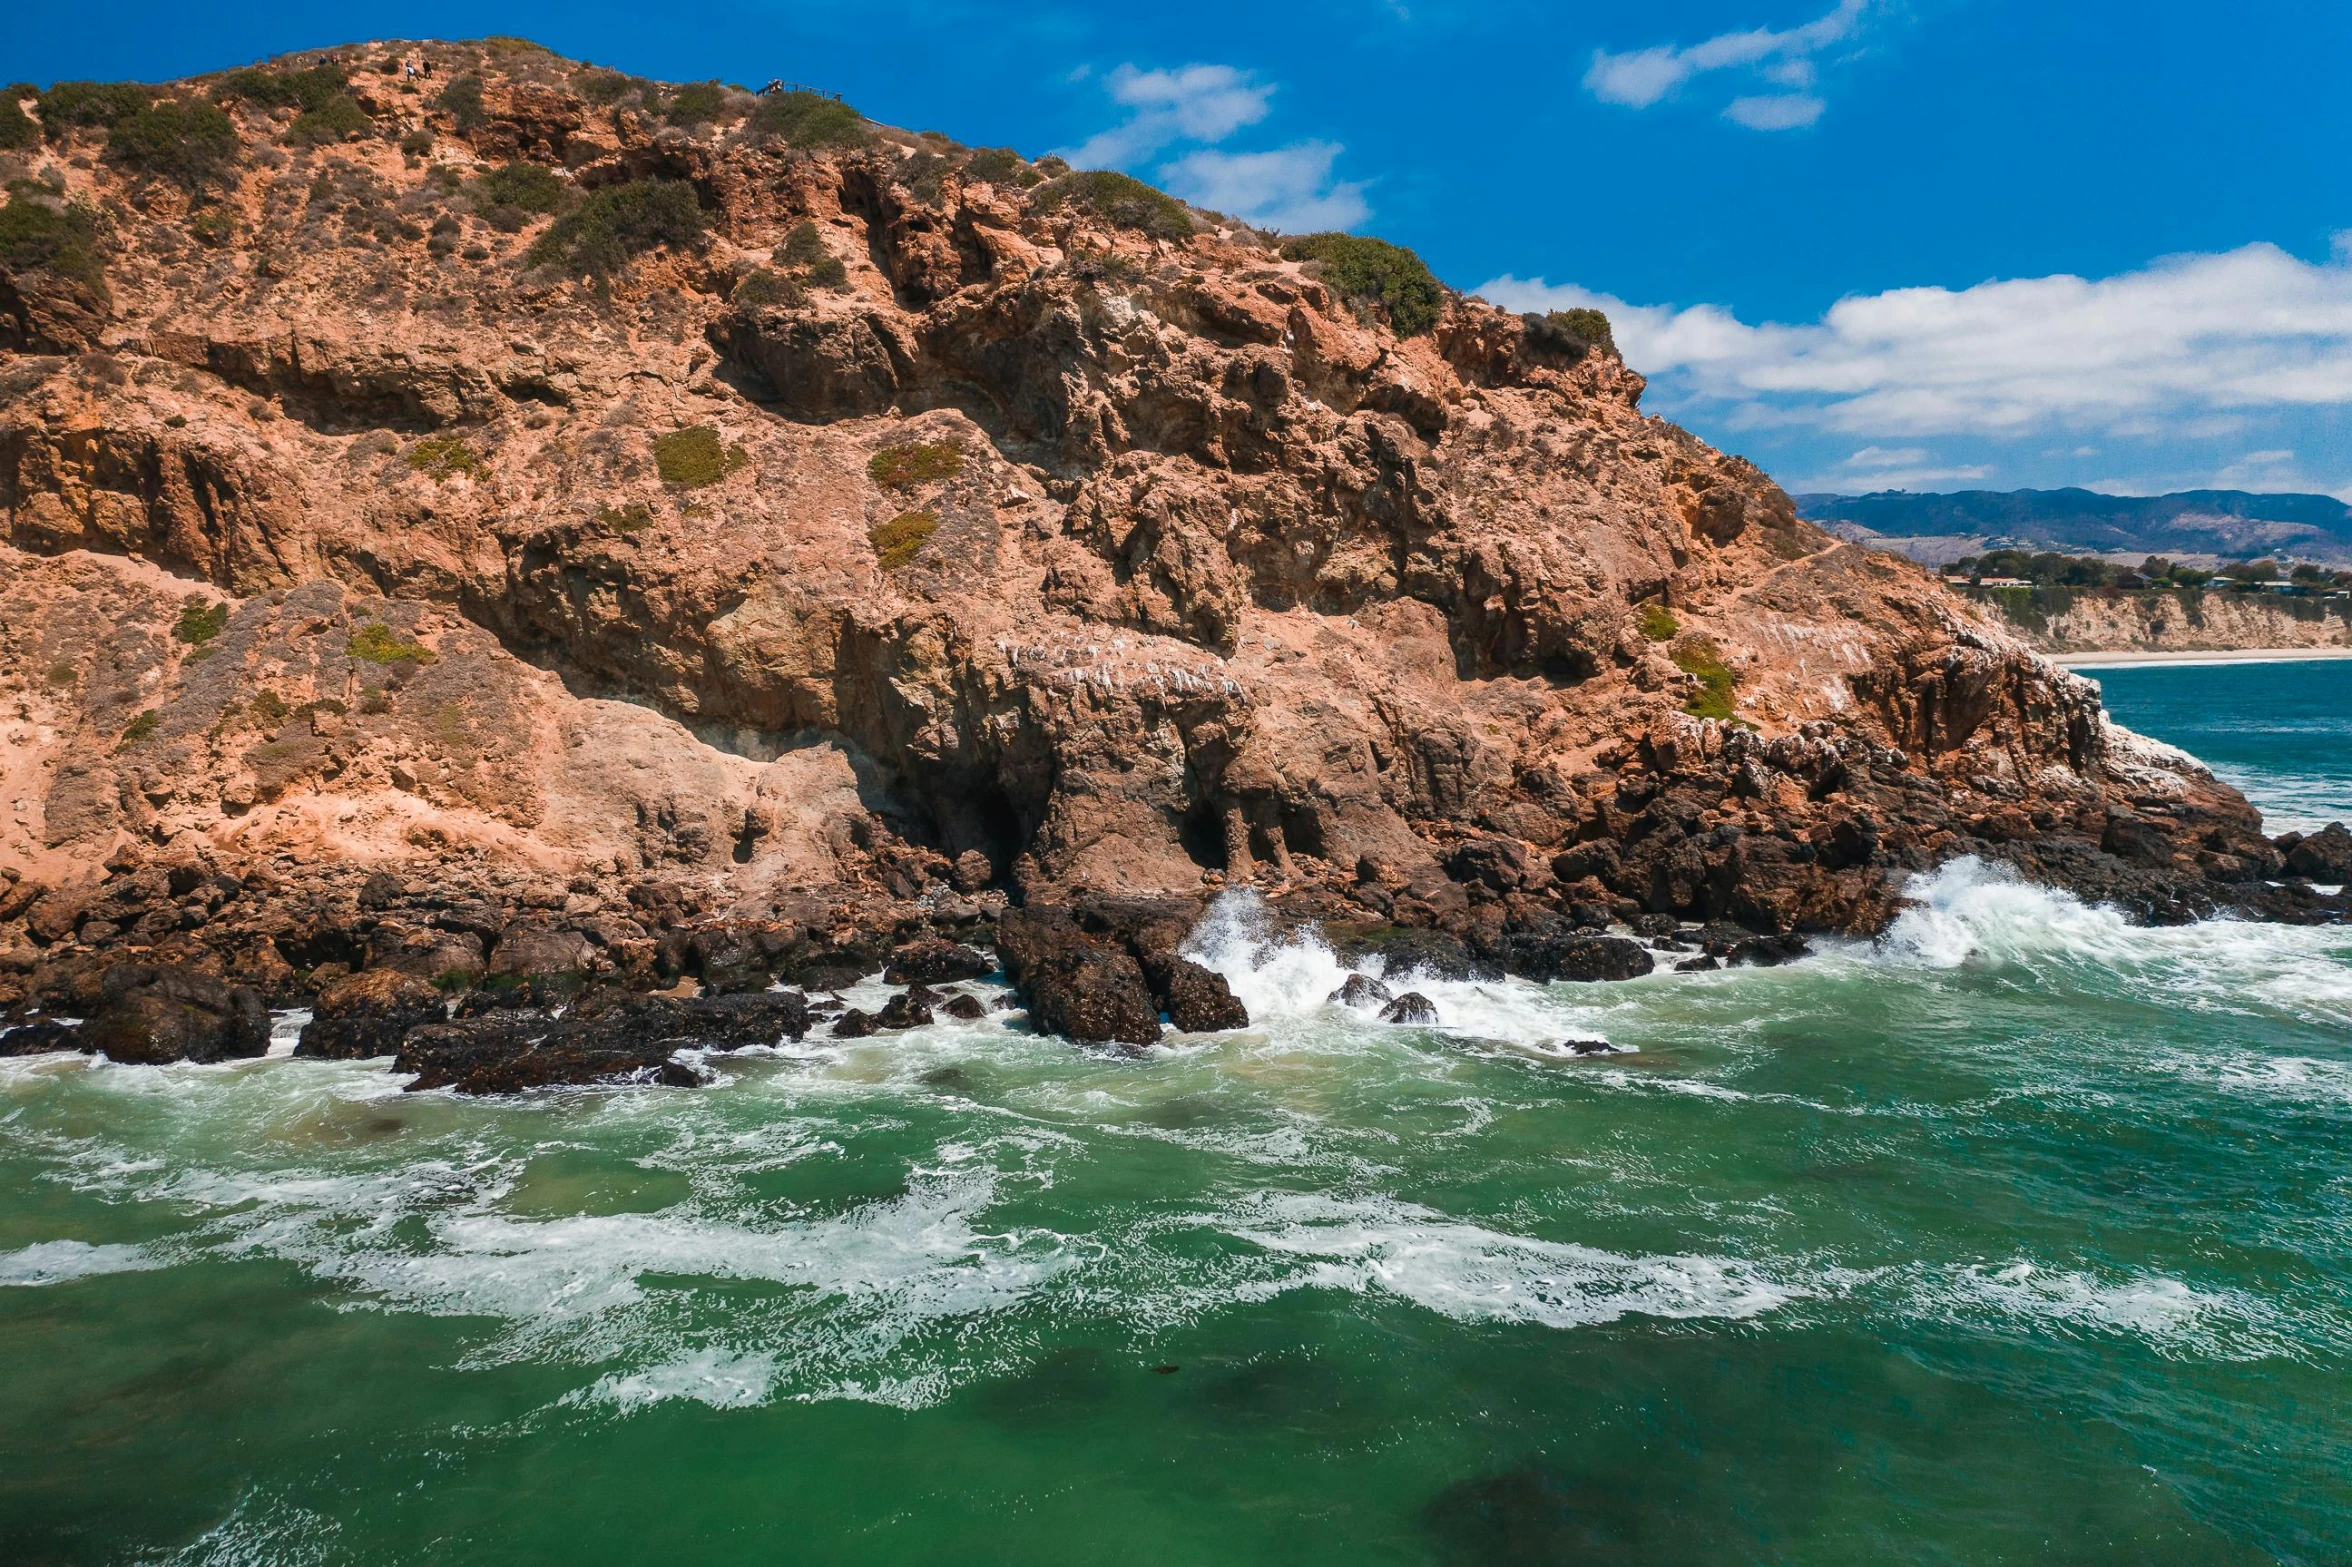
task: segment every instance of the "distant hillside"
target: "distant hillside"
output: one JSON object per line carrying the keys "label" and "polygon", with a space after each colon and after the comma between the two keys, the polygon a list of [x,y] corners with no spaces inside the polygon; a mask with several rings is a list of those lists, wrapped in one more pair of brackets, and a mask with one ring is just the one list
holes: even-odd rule
{"label": "distant hillside", "polygon": [[1856,496],[1805,494],[1793,497],[1803,517],[1821,524],[1843,524],[1893,539],[1995,538],[2057,549],[2217,555],[2244,558],[2273,553],[2338,561],[2352,556],[2352,506],[2325,495],[2203,490],[2148,497],[2117,496],[2068,487],[2060,490],[1976,491],[1936,494],[1895,491]]}

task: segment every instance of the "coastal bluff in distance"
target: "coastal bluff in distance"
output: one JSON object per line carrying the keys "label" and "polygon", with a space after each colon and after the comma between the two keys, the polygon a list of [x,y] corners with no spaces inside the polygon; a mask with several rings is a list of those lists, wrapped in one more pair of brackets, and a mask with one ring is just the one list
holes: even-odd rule
{"label": "coastal bluff in distance", "polygon": [[[1592,312],[1521,317],[1442,287],[1410,252],[1357,236],[1270,236],[1127,179],[876,124],[822,93],[652,82],[500,40],[350,45],[164,86],[65,83],[0,106],[0,513],[8,814],[0,815],[0,1001],[21,1016],[83,1015],[125,964],[224,987],[187,1004],[225,1020],[392,972],[481,1011],[697,985],[707,994],[829,984],[945,945],[986,954],[1013,909],[1027,985],[1109,986],[1127,1034],[1179,1006],[1226,1017],[1170,944],[1218,889],[1256,885],[1274,916],[1514,973],[1558,972],[1566,945],[1644,921],[1766,936],[1880,929],[1909,874],[1970,853],[2153,919],[2340,917],[2341,900],[2291,876],[2246,801],[2187,759],[2110,726],[2095,692],[1922,567],[1832,538],[1754,467],[1639,409],[1644,387]],[[395,1041],[430,1001],[380,977],[364,997]]]}

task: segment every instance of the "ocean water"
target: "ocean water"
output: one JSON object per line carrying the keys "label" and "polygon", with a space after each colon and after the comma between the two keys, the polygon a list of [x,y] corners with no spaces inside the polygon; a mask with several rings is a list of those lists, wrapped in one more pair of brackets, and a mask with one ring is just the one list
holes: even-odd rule
{"label": "ocean water", "polygon": [[[1586,987],[1432,983],[1439,1027],[1388,1028],[1324,1002],[1344,972],[1319,945],[1273,941],[1244,897],[1222,903],[1194,941],[1248,1001],[1258,1026],[1114,1062],[988,1021],[714,1058],[720,1087],[571,1089],[493,1101],[404,1094],[382,1066],[271,1060],[215,1067],[122,1068],[56,1056],[0,1064],[0,1561],[14,1563],[2340,1563],[2352,1559],[2352,932],[2221,923],[2153,931],[1962,861],[1924,879],[1892,932],[1794,966]],[[2129,722],[2195,744],[2160,708],[2208,722],[2231,701],[2159,694],[2167,671],[2132,676]],[[2291,730],[2276,775],[2325,777],[2328,760]],[[2271,767],[2257,730],[2236,728],[2241,766]],[[1599,1037],[1621,1053],[1579,1059],[1561,1042]],[[2333,678],[2290,665],[2266,683]]]}
{"label": "ocean water", "polygon": [[2198,756],[2263,811],[2268,832],[2312,831],[2338,819],[2352,825],[2352,658],[2282,663],[2097,669],[2082,672],[2099,684],[2108,707],[2128,727],[2166,739]]}

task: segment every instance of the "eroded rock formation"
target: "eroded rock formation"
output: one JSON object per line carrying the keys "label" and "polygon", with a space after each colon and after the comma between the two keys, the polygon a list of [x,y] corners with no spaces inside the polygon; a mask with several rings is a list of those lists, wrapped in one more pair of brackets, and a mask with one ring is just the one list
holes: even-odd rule
{"label": "eroded rock formation", "polygon": [[[331,51],[373,129],[338,143],[230,97],[240,156],[186,187],[109,160],[102,128],[58,125],[7,163],[12,200],[82,215],[104,256],[103,290],[22,258],[0,270],[0,612],[7,813],[0,814],[0,987],[17,1008],[93,992],[92,966],[125,959],[191,965],[285,996],[370,968],[756,990],[776,975],[823,985],[947,943],[990,947],[998,912],[1261,886],[1284,908],[1358,929],[1430,928],[1479,960],[1579,977],[1637,970],[1600,927],[1646,915],[1775,931],[1875,929],[1910,871],[1976,852],[2163,919],[2227,908],[2332,918],[2336,902],[2291,883],[2245,802],[2187,760],[2114,731],[2089,685],[2052,667],[1916,566],[1820,534],[1758,470],[1639,410],[1643,382],[1605,344],[1456,295],[1411,336],[1245,226],[1200,213],[1138,226],[1021,160],[867,125],[830,147],[798,147],[741,94],[714,120],[666,124],[652,83],[624,90],[528,48],[432,45]],[[1140,1042],[1166,1007],[1230,1016],[1172,950],[1077,930],[1036,963],[1118,971],[1069,1011],[1099,1037]],[[632,192],[684,189],[702,232],[569,268],[548,227]],[[509,204],[489,177],[511,165],[551,171],[546,215]],[[482,88],[473,112],[396,69],[420,54]]]}

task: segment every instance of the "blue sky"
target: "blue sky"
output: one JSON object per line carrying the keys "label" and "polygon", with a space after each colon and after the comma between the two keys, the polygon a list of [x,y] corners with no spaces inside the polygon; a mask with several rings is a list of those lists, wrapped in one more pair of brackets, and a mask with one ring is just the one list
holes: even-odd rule
{"label": "blue sky", "polygon": [[568,54],[666,78],[799,79],[840,91],[875,119],[1129,169],[1194,199],[1289,229],[1342,225],[1414,246],[1448,282],[1519,307],[1598,301],[1613,312],[1629,359],[1653,377],[1649,406],[1762,463],[1792,489],[2083,484],[2133,492],[2206,485],[2352,491],[2352,3],[2148,0],[1780,0],[1467,6],[1418,0],[1025,6],[908,0],[889,6],[715,3],[692,8],[528,3],[167,6],[129,0],[102,13],[28,6],[0,45],[0,75],[165,78],[356,37],[521,33]]}

